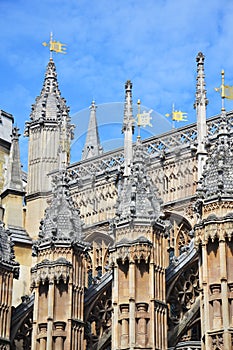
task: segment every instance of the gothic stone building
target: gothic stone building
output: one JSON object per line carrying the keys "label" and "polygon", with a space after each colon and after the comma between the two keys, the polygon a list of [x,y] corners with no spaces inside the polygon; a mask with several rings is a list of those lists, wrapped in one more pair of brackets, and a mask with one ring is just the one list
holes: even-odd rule
{"label": "gothic stone building", "polygon": [[70,144],[74,129],[69,116],[69,109],[59,90],[54,60],[50,59],[46,71],[43,87],[32,108],[30,118],[25,127],[25,134],[28,138],[28,174],[22,173],[20,161],[18,128],[12,127],[13,117],[1,110],[0,179],[1,193],[0,262],[0,349],[25,350],[135,350],[144,349],[157,350],[174,349],[195,350],[233,350],[233,159],[232,146],[233,114],[222,109],[219,115],[206,120],[207,97],[205,88],[204,55],[200,52],[197,56],[197,80],[194,106],[198,122],[142,141],[138,136],[137,142],[133,143],[134,122],[132,108],[132,83],[128,80],[125,85],[125,104],[122,131],[124,135],[124,147],[104,153],[100,143],[96,118],[96,106],[94,101],[90,108],[90,119],[81,161],[70,165]]}

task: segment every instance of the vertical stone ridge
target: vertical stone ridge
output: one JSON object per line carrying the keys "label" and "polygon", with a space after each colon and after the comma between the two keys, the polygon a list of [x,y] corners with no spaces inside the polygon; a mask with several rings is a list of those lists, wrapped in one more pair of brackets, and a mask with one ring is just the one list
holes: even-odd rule
{"label": "vertical stone ridge", "polygon": [[124,175],[127,176],[130,174],[130,164],[132,160],[133,153],[132,146],[132,139],[134,131],[133,107],[132,104],[132,84],[130,80],[127,80],[125,84],[125,99],[124,114],[122,130],[122,133],[124,133],[124,156],[125,160],[124,167],[125,167],[124,171]]}
{"label": "vertical stone ridge", "polygon": [[205,139],[207,135],[206,116],[206,107],[208,103],[208,100],[206,96],[205,81],[204,63],[205,57],[202,52],[199,52],[196,58],[197,65],[196,92],[196,97],[194,107],[196,109],[197,125],[197,149],[198,171],[198,180],[200,179],[206,159]]}
{"label": "vertical stone ridge", "polygon": [[100,139],[98,129],[96,115],[96,109],[97,107],[94,100],[92,103],[90,107],[90,116],[86,138],[85,144],[82,153],[82,160],[88,159],[92,157],[96,157],[102,154],[103,153],[103,149],[100,143]]}

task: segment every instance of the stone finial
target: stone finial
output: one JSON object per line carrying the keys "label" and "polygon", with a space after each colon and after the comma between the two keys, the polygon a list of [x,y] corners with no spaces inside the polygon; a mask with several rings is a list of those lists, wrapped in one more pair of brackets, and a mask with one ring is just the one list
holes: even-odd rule
{"label": "stone finial", "polygon": [[208,100],[206,96],[205,83],[204,63],[205,57],[203,53],[201,52],[199,52],[196,58],[197,66],[197,76],[196,81],[197,79],[196,88],[196,99],[194,105],[195,110],[199,104],[205,105],[205,107],[208,103]]}
{"label": "stone finial", "polygon": [[127,80],[125,84],[125,98],[124,115],[122,131],[124,133],[127,128],[133,128],[133,123],[134,123],[133,119],[133,115],[132,96],[132,82],[129,80]]}

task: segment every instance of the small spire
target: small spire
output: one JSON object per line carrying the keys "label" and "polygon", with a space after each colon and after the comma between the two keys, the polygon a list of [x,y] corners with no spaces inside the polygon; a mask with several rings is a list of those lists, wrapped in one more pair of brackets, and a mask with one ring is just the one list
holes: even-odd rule
{"label": "small spire", "polygon": [[132,146],[132,139],[134,131],[133,107],[132,104],[132,84],[130,80],[127,80],[125,84],[125,98],[124,117],[123,122],[122,131],[124,134],[124,154],[125,164],[124,175],[127,176],[130,174],[130,164],[132,160],[133,153]]}
{"label": "small spire", "polygon": [[10,151],[7,168],[6,177],[4,188],[4,191],[9,190],[11,190],[19,192],[23,192],[22,172],[20,159],[19,140],[19,130],[17,127],[13,127],[12,132],[12,141]]}
{"label": "small spire", "polygon": [[96,111],[97,107],[95,103],[95,101],[92,101],[90,108],[90,116],[86,140],[82,153],[82,160],[88,159],[92,157],[96,157],[102,154],[103,153],[103,149],[100,143],[100,140],[98,130],[96,115]]}
{"label": "small spire", "polygon": [[203,53],[199,52],[196,58],[197,66],[197,70],[196,97],[194,107],[196,109],[197,125],[197,149],[198,171],[198,181],[200,178],[202,173],[206,158],[205,140],[207,135],[206,116],[206,107],[208,103],[208,100],[206,96],[204,67],[204,63],[205,57]]}

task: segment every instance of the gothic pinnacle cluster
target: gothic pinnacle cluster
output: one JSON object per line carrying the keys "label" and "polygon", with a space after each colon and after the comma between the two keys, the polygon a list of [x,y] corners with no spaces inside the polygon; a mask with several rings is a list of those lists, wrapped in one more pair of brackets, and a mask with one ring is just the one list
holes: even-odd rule
{"label": "gothic pinnacle cluster", "polygon": [[213,137],[209,141],[209,148],[208,156],[201,180],[200,179],[199,194],[207,201],[218,199],[225,198],[231,199],[233,194],[233,162],[232,141],[230,135],[230,126],[229,121],[224,110],[222,113],[218,131],[215,142],[213,142]]}
{"label": "gothic pinnacle cluster", "polygon": [[151,222],[154,221],[160,217],[160,203],[152,189],[152,184],[147,174],[147,167],[148,157],[145,152],[142,144],[139,138],[134,148],[133,159],[130,165],[131,171],[129,175],[122,178],[117,203],[117,209],[116,213],[120,221],[126,220],[141,221],[147,221]]}
{"label": "gothic pinnacle cluster", "polygon": [[41,231],[39,235],[40,239],[45,240],[61,240],[80,241],[82,238],[82,224],[80,219],[79,210],[75,208],[75,205],[71,197],[69,190],[69,180],[66,172],[62,171],[53,177],[53,197],[50,206],[46,210],[44,219],[41,223]]}

